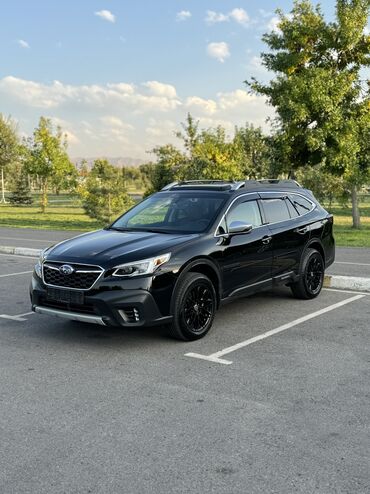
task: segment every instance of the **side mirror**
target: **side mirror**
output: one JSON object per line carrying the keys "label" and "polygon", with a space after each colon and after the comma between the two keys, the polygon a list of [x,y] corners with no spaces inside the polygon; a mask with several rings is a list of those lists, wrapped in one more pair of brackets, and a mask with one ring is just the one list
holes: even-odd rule
{"label": "side mirror", "polygon": [[253,225],[250,224],[243,221],[232,221],[228,228],[228,232],[230,235],[248,233],[253,229]]}

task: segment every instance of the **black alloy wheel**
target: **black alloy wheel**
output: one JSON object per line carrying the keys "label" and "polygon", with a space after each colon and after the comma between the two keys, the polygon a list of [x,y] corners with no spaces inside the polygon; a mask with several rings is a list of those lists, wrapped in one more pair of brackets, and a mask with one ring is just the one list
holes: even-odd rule
{"label": "black alloy wheel", "polygon": [[315,249],[311,248],[307,248],[302,256],[301,265],[299,276],[299,280],[290,285],[293,294],[296,298],[305,299],[311,299],[317,297],[321,291],[323,285],[325,270],[325,264],[322,255]]}
{"label": "black alloy wheel", "polygon": [[217,307],[217,300],[215,288],[213,284],[209,278],[201,273],[190,272],[183,275],[179,282],[174,295],[173,306],[173,321],[169,328],[169,332],[171,336],[182,340],[189,341],[198,339],[204,336],[211,328]]}
{"label": "black alloy wheel", "polygon": [[182,317],[188,330],[192,332],[202,332],[207,326],[212,316],[214,309],[214,300],[209,284],[201,280],[190,287],[186,295],[183,305]]}
{"label": "black alloy wheel", "polygon": [[310,257],[309,261],[307,264],[305,272],[305,282],[307,289],[310,293],[314,295],[320,291],[322,286],[324,274],[324,268],[322,258],[318,253]]}

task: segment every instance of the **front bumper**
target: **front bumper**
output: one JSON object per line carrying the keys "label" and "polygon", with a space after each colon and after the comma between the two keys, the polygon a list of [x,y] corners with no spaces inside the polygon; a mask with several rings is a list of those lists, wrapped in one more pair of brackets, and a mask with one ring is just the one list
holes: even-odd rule
{"label": "front bumper", "polygon": [[30,293],[32,306],[32,310],[37,313],[51,315],[65,319],[91,323],[109,326],[124,326],[128,327],[143,326],[149,326],[169,323],[173,317],[162,314],[155,300],[150,292],[144,289],[128,289],[85,292],[83,305],[63,303],[48,300],[47,295],[46,288],[41,281],[33,274],[30,289]]}

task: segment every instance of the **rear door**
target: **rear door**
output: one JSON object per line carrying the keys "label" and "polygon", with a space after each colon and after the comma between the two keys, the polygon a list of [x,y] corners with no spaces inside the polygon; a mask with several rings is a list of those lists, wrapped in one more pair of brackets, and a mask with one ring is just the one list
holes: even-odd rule
{"label": "rear door", "polygon": [[221,246],[222,252],[222,257],[218,260],[221,266],[223,278],[224,296],[251,291],[261,288],[271,283],[272,250],[270,244],[271,239],[268,226],[263,225],[262,218],[258,202],[258,194],[240,197],[232,206],[225,216],[222,228],[225,232],[232,221],[243,221],[247,223],[252,224],[253,228],[249,233],[235,234],[224,240]]}
{"label": "rear door", "polygon": [[278,277],[290,272],[298,272],[302,252],[306,244],[310,237],[310,231],[309,227],[306,223],[306,219],[300,216],[296,208],[290,200],[287,193],[265,192],[260,194],[261,200],[261,207],[264,222],[269,228],[272,239],[271,244],[273,252],[272,277]]}

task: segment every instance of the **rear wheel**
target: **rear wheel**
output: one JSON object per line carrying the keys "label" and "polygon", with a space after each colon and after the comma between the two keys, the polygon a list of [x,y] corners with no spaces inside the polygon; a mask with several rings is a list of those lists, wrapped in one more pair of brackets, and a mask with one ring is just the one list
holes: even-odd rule
{"label": "rear wheel", "polygon": [[190,272],[184,275],[177,287],[174,301],[173,320],[168,332],[172,337],[186,341],[196,340],[205,336],[212,326],[217,304],[216,294],[215,289],[210,279],[203,274]]}
{"label": "rear wheel", "polygon": [[291,285],[291,289],[295,297],[302,299],[311,299],[317,297],[321,291],[323,285],[325,269],[324,261],[321,254],[315,249],[309,248],[304,252],[301,266],[300,279]]}

